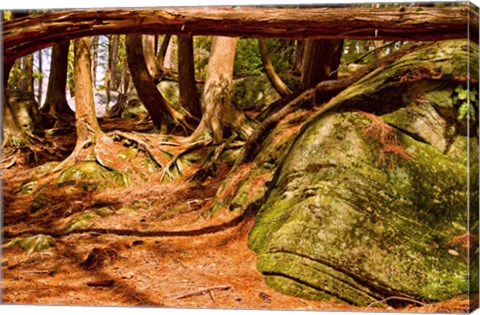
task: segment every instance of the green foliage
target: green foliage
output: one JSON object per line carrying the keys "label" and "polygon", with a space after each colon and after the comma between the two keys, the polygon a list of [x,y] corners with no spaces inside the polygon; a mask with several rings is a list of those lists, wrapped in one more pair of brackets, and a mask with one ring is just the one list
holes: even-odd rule
{"label": "green foliage", "polygon": [[4,21],[8,21],[12,19],[12,11],[9,11],[5,10],[4,12],[3,10],[3,15]]}
{"label": "green foliage", "polygon": [[263,68],[262,63],[258,49],[257,39],[240,39],[237,44],[236,51],[234,67],[234,77],[236,78],[257,75],[261,74]]}
{"label": "green foliage", "polygon": [[195,74],[196,78],[200,80],[205,80],[206,76],[206,71],[208,62],[209,54],[211,48],[212,40],[212,36],[193,36],[194,44],[194,54]]}
{"label": "green foliage", "polygon": [[269,53],[269,57],[272,64],[277,73],[283,73],[288,71],[292,68],[295,61],[296,41],[292,40],[271,39],[267,39],[267,45]]}
{"label": "green foliage", "polygon": [[73,72],[74,74],[74,47],[73,42],[72,42],[69,47],[68,59],[67,68],[67,83],[68,87],[70,90],[72,95],[70,96],[74,96],[74,90],[75,92],[74,83],[75,85],[74,77]]}
{"label": "green foliage", "polygon": [[[236,52],[234,68],[234,78],[259,75],[263,72],[263,66],[259,52],[257,39],[251,38],[245,38],[238,41]],[[277,73],[285,72],[291,69],[295,58],[295,41],[291,40],[267,39],[266,41],[270,60]]]}
{"label": "green foliage", "polygon": [[23,140],[20,138],[14,135],[9,135],[8,141],[10,145],[16,148],[22,148],[24,145]]}
{"label": "green foliage", "polygon": [[35,251],[41,251],[49,248],[55,245],[55,239],[47,235],[39,234],[34,236],[26,238],[16,238],[7,244],[9,248],[17,245],[28,252],[26,254],[30,254]]}
{"label": "green foliage", "polygon": [[477,99],[478,94],[477,89],[473,88],[469,90],[464,88],[462,85],[458,85],[455,89],[455,93],[453,97],[453,101],[456,106],[458,106],[458,115],[457,119],[461,120],[466,117],[476,122],[476,111],[478,111],[478,97]]}

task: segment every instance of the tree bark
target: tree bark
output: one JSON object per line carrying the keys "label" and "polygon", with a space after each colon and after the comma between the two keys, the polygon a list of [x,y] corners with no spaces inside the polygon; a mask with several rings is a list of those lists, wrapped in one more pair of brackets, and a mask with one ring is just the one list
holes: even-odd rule
{"label": "tree bark", "polygon": [[165,34],[159,51],[157,57],[157,64],[161,66],[163,69],[164,65],[164,61],[168,48],[170,45],[171,35],[167,34]]}
{"label": "tree bark", "polygon": [[268,53],[268,48],[265,39],[258,39],[259,49],[263,66],[268,78],[272,85],[275,89],[282,97],[291,94],[292,92],[286,85],[278,75],[275,70],[270,60]]}
{"label": "tree bark", "polygon": [[335,71],[339,66],[342,53],[343,44],[343,40],[333,39],[335,40],[306,40],[305,45],[304,58],[302,66],[302,82],[303,88],[307,89],[313,87],[319,82],[327,80],[332,80],[337,78],[337,72]]}
{"label": "tree bark", "polygon": [[179,93],[180,94],[179,101],[180,105],[184,107],[187,111],[200,121],[201,117],[202,117],[200,101],[197,87],[195,79],[194,59],[193,38],[185,35],[177,35],[178,51],[178,71]]}
{"label": "tree bark", "polygon": [[160,129],[162,125],[167,123],[167,113],[170,111],[169,106],[155,85],[146,65],[142,47],[142,39],[141,35],[135,34],[126,35],[126,45],[128,64],[133,81],[139,97],[151,116],[154,126]]}
{"label": "tree bark", "polygon": [[305,43],[306,42],[302,40],[298,40],[296,44],[295,56],[295,60],[292,71],[297,74],[301,74],[303,59]]}
{"label": "tree bark", "polygon": [[110,78],[110,89],[112,90],[116,90],[118,86],[118,78],[119,78],[117,69],[118,53],[120,36],[118,35],[112,35],[112,42],[110,48],[109,56],[110,70],[111,75]]}
{"label": "tree bark", "polygon": [[96,73],[98,61],[98,53],[99,37],[97,36],[92,36],[91,41],[91,73],[94,90],[96,89],[96,80],[97,82]]}
{"label": "tree bark", "polygon": [[39,50],[38,53],[38,68],[39,72],[38,83],[38,94],[37,99],[38,104],[41,104],[42,102],[43,90],[43,71],[42,50]]}
{"label": "tree bark", "polygon": [[245,115],[241,111],[237,110],[232,102],[233,96],[232,86],[233,76],[233,70],[237,38],[225,37],[214,37],[209,58],[203,96],[203,102],[202,107],[203,115],[202,120],[199,126],[192,136],[194,138],[198,135],[203,133],[203,128],[207,128],[215,143],[221,143],[224,139],[225,134],[232,129],[243,133],[248,136],[252,131],[247,127]]}
{"label": "tree bark", "polygon": [[11,109],[9,103],[8,105],[7,85],[10,72],[14,64],[3,64],[3,89],[2,94],[3,115],[2,142],[2,147],[5,147],[9,142],[11,136],[21,137],[24,133],[23,129],[19,125],[16,118]]}
{"label": "tree bark", "polygon": [[327,7],[307,8],[225,7],[201,7],[133,10],[129,9],[83,10],[52,12],[32,17],[15,19],[4,23],[3,37],[4,45],[4,62],[11,62],[20,57],[64,40],[93,35],[133,33],[148,34],[175,34],[237,36],[301,39],[337,38],[350,39],[429,41],[457,38],[466,38],[468,21],[473,25],[471,39],[478,43],[478,18],[469,19],[469,13],[476,14],[470,4],[465,6],[434,8],[422,8],[405,6],[401,8],[383,8],[377,9],[357,7],[331,8]]}
{"label": "tree bark", "polygon": [[173,41],[171,37],[168,42],[167,44],[166,42],[166,50],[163,56],[163,61],[161,65],[163,69],[171,69],[174,67],[173,58],[173,50],[174,52],[173,45]]}
{"label": "tree bark", "polygon": [[106,113],[109,109],[110,99],[110,92],[115,89],[116,73],[116,62],[118,49],[119,37],[118,35],[109,35],[108,38],[108,58],[107,65],[105,73],[104,84],[106,92]]}
{"label": "tree bark", "polygon": [[151,35],[144,35],[142,36],[143,40],[143,50],[146,64],[150,74],[154,79],[154,80],[158,80],[161,76],[162,72],[161,74],[160,66],[157,62],[157,59],[155,53],[155,37],[157,36]]}
{"label": "tree bark", "polygon": [[21,75],[17,85],[19,89],[25,92],[31,93],[33,95],[34,88],[33,71],[33,56],[34,55],[30,54],[28,55],[23,57],[21,61]]}
{"label": "tree bark", "polygon": [[51,113],[49,114],[58,118],[58,114],[69,115],[74,115],[74,112],[70,108],[67,102],[66,97],[67,74],[69,47],[70,43],[69,41],[65,41],[54,46],[53,45],[51,58],[50,75],[47,88],[46,99],[42,111]]}
{"label": "tree bark", "polygon": [[91,75],[90,46],[90,37],[85,37],[74,40],[74,66],[75,88],[76,94],[75,98],[76,108],[75,113],[77,137],[77,147],[87,141],[92,139],[95,135],[102,132],[99,125],[96,117],[93,92],[93,87]]}

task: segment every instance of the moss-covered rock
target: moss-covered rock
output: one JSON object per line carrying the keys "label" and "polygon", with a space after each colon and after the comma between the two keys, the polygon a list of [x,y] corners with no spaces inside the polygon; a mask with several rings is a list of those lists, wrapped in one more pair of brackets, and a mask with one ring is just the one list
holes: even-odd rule
{"label": "moss-covered rock", "polygon": [[454,78],[465,77],[465,65],[470,47],[466,41],[448,41],[438,43],[407,55],[391,65],[368,76],[336,97],[332,102],[333,108],[355,108],[385,114],[383,118],[360,112],[329,112],[316,115],[305,124],[288,147],[270,183],[249,238],[249,246],[258,254],[258,268],[265,276],[268,284],[280,292],[318,300],[335,299],[358,305],[366,305],[389,296],[400,296],[426,301],[442,300],[469,292],[467,252],[451,243],[452,239],[467,232],[468,208],[467,188],[469,172],[476,172],[473,176],[478,178],[478,168],[469,168],[466,162],[470,160],[478,161],[478,137],[469,138],[455,120],[457,108],[447,100],[452,87],[456,84]]}
{"label": "moss-covered rock", "polygon": [[108,170],[97,163],[92,161],[93,162],[87,162],[70,167],[64,170],[57,179],[57,183],[59,187],[68,186],[73,186],[81,188],[85,191],[92,191],[105,186],[125,186],[127,180],[125,174],[117,171]]}
{"label": "moss-covered rock", "polygon": [[234,96],[234,103],[241,108],[254,108],[260,110],[269,104],[279,99],[280,97],[271,84],[265,74],[258,76],[252,76],[234,80],[233,86]]}

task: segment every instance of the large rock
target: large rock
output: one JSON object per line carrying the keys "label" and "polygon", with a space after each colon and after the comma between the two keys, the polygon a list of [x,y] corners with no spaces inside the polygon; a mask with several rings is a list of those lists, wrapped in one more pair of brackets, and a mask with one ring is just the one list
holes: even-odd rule
{"label": "large rock", "polygon": [[[358,305],[366,305],[393,295],[427,301],[443,300],[468,292],[469,283],[468,252],[452,239],[466,233],[468,219],[478,222],[476,211],[468,215],[468,196],[472,205],[478,204],[478,138],[476,128],[457,118],[459,109],[455,89],[466,76],[468,55],[478,57],[478,48],[464,41],[458,40],[438,43],[405,56],[393,64],[370,75],[332,100],[336,108],[352,109],[344,112],[331,112],[313,117],[304,125],[286,151],[269,186],[249,238],[249,245],[258,254],[258,268],[264,275],[269,285],[281,292],[317,300],[335,299]],[[356,108],[376,112],[383,118],[355,110]],[[469,75],[478,79],[478,71]],[[467,195],[469,182],[471,195]]]}

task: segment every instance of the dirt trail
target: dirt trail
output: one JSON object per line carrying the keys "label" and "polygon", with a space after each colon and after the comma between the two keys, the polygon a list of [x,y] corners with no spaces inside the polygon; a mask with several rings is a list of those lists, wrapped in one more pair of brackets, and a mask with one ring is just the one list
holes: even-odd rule
{"label": "dirt trail", "polygon": [[[212,198],[218,185],[218,181],[199,192],[185,184],[183,190],[174,185],[166,185],[173,191],[163,190],[164,196],[170,196],[162,202],[170,208],[185,204],[196,204],[206,199],[205,207],[191,206],[195,208],[176,217],[156,221],[166,209],[154,206],[149,209],[113,215],[95,222],[93,227],[98,226],[109,227],[112,233],[85,232],[56,237],[56,246],[48,250],[27,255],[19,248],[4,248],[2,266],[4,278],[2,282],[3,302],[9,304],[99,305],[187,307],[273,309],[353,309],[346,305],[332,303],[319,303],[286,296],[275,292],[266,285],[255,267],[256,261],[255,255],[246,246],[248,233],[253,223],[253,218],[249,217],[217,231],[189,236],[170,237],[166,236],[128,236],[114,234],[115,229],[138,231],[157,231],[161,228],[171,230],[203,224],[209,219],[208,200]],[[5,231],[36,231],[27,216],[20,221],[8,220]],[[228,289],[213,289],[191,296],[187,293],[218,286],[227,286]]]}

